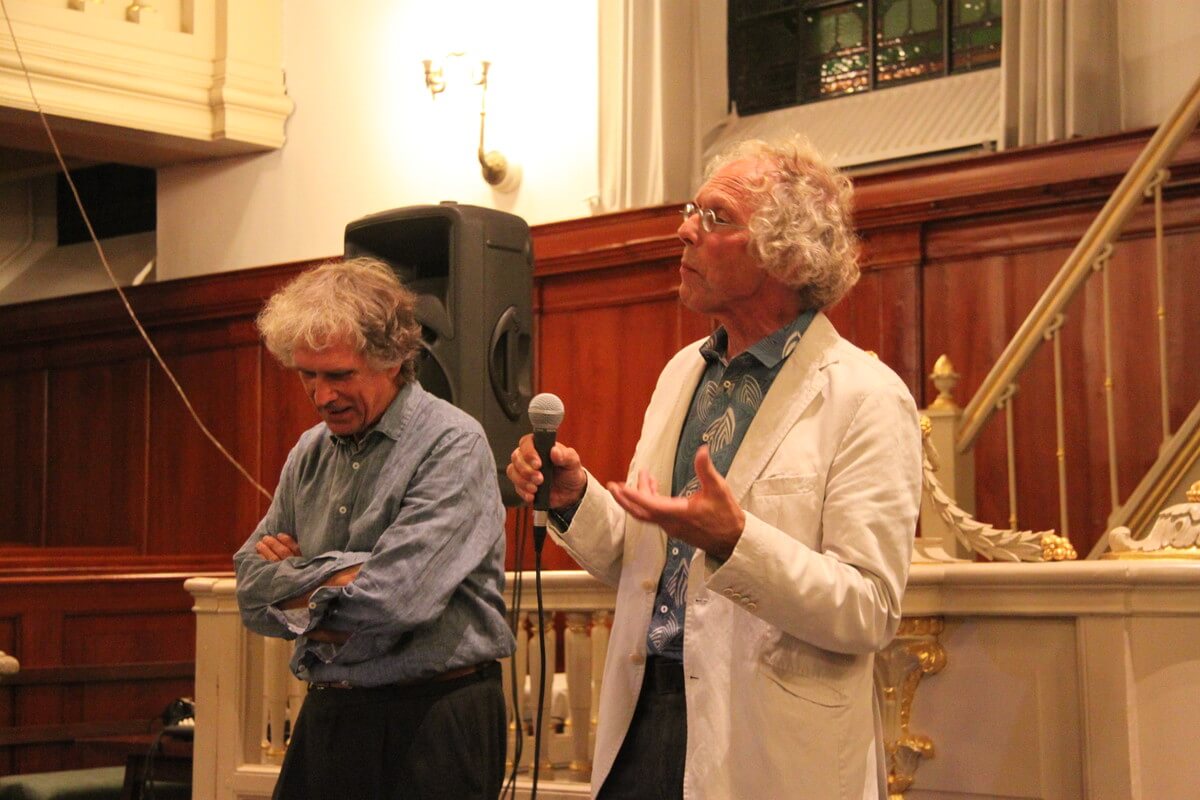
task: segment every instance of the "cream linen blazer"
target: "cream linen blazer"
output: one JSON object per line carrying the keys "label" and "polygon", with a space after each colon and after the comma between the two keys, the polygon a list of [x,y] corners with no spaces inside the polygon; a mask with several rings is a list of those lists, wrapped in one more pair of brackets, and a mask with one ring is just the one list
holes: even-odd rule
{"label": "cream linen blazer", "polygon": [[[842,339],[825,316],[818,314],[776,379],[745,436],[726,477],[748,520],[732,556],[722,564],[697,551],[690,570],[685,617],[684,663],[688,729],[684,797],[693,800],[771,800],[886,797],[878,707],[873,698],[873,653],[890,641],[898,626],[919,504],[921,476],[920,434],[914,402],[907,388],[886,365]],[[582,567],[617,589],[615,616],[603,677],[592,779],[595,795],[612,766],[630,722],[643,678],[647,635],[657,583],[665,561],[665,535],[661,528],[629,518],[594,477],[589,476],[587,491],[567,533],[553,532]],[[646,468],[662,486],[670,486],[677,442],[704,365],[697,342],[677,353],[663,370],[646,412],[627,480]]]}

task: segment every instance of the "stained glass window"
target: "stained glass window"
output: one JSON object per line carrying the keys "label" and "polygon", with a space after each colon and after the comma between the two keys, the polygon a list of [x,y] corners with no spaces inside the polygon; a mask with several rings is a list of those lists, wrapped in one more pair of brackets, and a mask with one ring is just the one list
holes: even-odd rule
{"label": "stained glass window", "polygon": [[728,0],[730,97],[742,115],[999,65],[1002,24],[1001,0],[738,0]]}
{"label": "stained glass window", "polygon": [[952,17],[951,72],[962,72],[999,65],[1001,40],[1001,14],[1002,0],[954,0]]}
{"label": "stained glass window", "polygon": [[801,53],[799,78],[801,102],[868,90],[870,83],[870,57],[868,9],[865,2],[846,2],[803,11],[799,21]]}

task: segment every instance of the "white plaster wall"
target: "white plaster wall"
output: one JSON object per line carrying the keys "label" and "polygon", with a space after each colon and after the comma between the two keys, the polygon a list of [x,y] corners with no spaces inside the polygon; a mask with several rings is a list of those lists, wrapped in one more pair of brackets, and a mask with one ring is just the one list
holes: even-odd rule
{"label": "white plaster wall", "polygon": [[[162,169],[158,176],[158,280],[338,255],[346,222],[388,208],[450,200],[506,210],[524,217],[531,224],[587,216],[597,180],[597,3],[605,0],[356,0],[285,0],[283,47],[287,89],[297,107],[287,126],[287,143],[281,151]],[[522,163],[523,181],[515,193],[498,194],[481,179],[476,158],[480,95],[466,75],[466,59],[450,66],[450,80],[460,79],[434,101],[424,86],[421,58],[441,55],[461,48],[490,58],[487,145]]]}
{"label": "white plaster wall", "polygon": [[1122,125],[1125,130],[1157,125],[1165,119],[1200,75],[1200,3],[1193,0],[1119,0],[1119,24],[1122,95]]}

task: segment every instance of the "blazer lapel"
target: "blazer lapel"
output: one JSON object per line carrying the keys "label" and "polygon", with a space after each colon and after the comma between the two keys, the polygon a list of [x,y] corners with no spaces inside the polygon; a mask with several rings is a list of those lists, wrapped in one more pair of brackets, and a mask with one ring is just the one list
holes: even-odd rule
{"label": "blazer lapel", "polygon": [[[671,375],[664,376],[665,381],[660,388],[668,406],[664,409],[660,406],[652,408],[650,413],[661,414],[663,421],[658,427],[659,439],[646,449],[637,468],[644,469],[656,480],[660,490],[669,493],[672,486],[675,460],[682,429],[688,413],[693,394],[705,367],[705,361],[698,348],[704,340],[699,340],[689,345],[689,359],[678,366]],[[655,534],[652,540],[657,545],[658,569],[665,561],[667,536],[660,526],[637,522],[633,529]],[[654,427],[648,418],[646,429],[651,431]],[[631,478],[636,482],[638,476],[634,474]]]}
{"label": "blazer lapel", "polygon": [[674,468],[679,441],[692,399],[706,364],[698,346],[705,340],[700,340],[690,345],[689,360],[680,366],[677,376],[673,376],[672,395],[673,399],[664,423],[661,427],[661,438],[648,453],[647,468],[662,490],[668,493],[672,485]]}
{"label": "blazer lapel", "polygon": [[751,485],[760,475],[788,432],[825,386],[828,379],[824,368],[835,360],[833,349],[840,337],[823,313],[817,313],[798,345],[781,369],[749,427],[726,476],[730,489],[740,503]]}

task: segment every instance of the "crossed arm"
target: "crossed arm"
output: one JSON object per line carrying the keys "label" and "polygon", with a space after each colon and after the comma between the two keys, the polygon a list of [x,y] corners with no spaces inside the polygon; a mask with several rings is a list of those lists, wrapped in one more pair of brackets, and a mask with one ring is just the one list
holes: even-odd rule
{"label": "crossed arm", "polygon": [[[303,555],[298,544],[292,536],[286,533],[274,535],[268,534],[258,541],[255,547],[257,554],[267,561],[278,562],[290,557],[299,557]],[[352,565],[336,572],[317,587],[297,595],[278,604],[282,610],[292,610],[307,607],[314,592],[321,587],[338,587],[347,585],[353,581],[360,569],[360,565]],[[307,633],[308,638],[315,641],[337,644],[343,644],[349,637],[349,632],[321,628],[317,628]]]}

